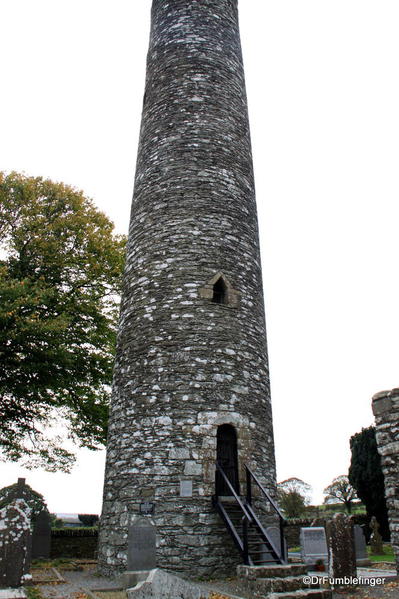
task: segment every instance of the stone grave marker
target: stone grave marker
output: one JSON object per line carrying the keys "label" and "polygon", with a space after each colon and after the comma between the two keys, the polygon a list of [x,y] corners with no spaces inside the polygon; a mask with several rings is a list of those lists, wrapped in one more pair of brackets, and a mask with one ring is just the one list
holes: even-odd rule
{"label": "stone grave marker", "polygon": [[368,558],[366,540],[362,528],[358,525],[354,525],[354,535],[356,558],[356,562],[357,566],[367,566],[371,563]]}
{"label": "stone grave marker", "polygon": [[51,540],[51,520],[49,512],[46,510],[42,510],[36,517],[34,521],[32,540],[32,558],[36,559],[39,558],[50,558]]}
{"label": "stone grave marker", "polygon": [[372,516],[369,526],[372,531],[370,538],[371,553],[375,555],[379,555],[384,553],[383,545],[383,541],[381,535],[379,531],[380,526],[375,516]]}
{"label": "stone grave marker", "polygon": [[270,526],[266,528],[266,532],[271,541],[278,551],[281,556],[281,543],[280,530],[278,527],[274,526]]}
{"label": "stone grave marker", "polygon": [[21,586],[29,573],[31,560],[30,509],[27,504],[23,499],[16,499],[0,510],[0,587],[16,587]]}
{"label": "stone grave marker", "polygon": [[128,535],[128,552],[127,567],[128,571],[133,571],[150,570],[156,567],[156,531],[154,526],[145,518],[138,518],[133,524],[129,526]]}
{"label": "stone grave marker", "polygon": [[333,519],[327,522],[327,537],[330,557],[329,570],[329,577],[338,578],[356,576],[356,562],[355,545],[353,527],[353,522],[352,518],[342,513],[338,513],[334,515]]}
{"label": "stone grave marker", "polygon": [[327,570],[328,564],[328,551],[325,531],[324,527],[301,527],[300,534],[301,556],[305,564],[311,569],[315,569],[316,564],[320,570]]}

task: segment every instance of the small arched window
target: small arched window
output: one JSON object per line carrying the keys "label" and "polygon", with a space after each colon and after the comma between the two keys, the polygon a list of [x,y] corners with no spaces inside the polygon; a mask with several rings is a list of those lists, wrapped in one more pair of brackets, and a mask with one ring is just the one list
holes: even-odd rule
{"label": "small arched window", "polygon": [[214,303],[223,304],[227,303],[227,288],[225,283],[222,277],[221,277],[214,283],[213,288],[213,295],[212,300]]}
{"label": "small arched window", "polygon": [[240,292],[233,288],[231,284],[223,272],[219,271],[199,289],[199,293],[200,297],[209,301],[209,302],[223,305],[232,308],[238,307],[239,304]]}

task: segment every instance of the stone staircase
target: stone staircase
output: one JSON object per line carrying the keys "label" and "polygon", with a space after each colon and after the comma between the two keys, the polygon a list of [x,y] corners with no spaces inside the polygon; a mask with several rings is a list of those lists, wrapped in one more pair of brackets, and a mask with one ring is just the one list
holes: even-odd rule
{"label": "stone staircase", "polygon": [[273,599],[332,599],[332,590],[313,586],[304,582],[304,577],[308,576],[306,566],[302,564],[286,565],[251,566],[241,565],[237,567],[237,574],[247,589],[254,593],[254,598]]}
{"label": "stone staircase", "polygon": [[[260,533],[254,525],[250,524],[248,527],[248,553],[254,566],[258,566],[278,563],[267,548],[265,542]],[[221,501],[221,502],[233,526],[238,533],[242,535],[242,519],[243,513],[239,506],[228,501],[228,497]]]}

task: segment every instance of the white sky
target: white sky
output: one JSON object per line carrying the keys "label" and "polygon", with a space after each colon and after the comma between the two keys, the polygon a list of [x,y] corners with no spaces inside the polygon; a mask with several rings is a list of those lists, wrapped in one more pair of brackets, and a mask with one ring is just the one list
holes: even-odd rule
{"label": "white sky", "polygon": [[[322,490],[335,476],[348,472],[350,435],[373,423],[370,397],[377,391],[398,386],[399,300],[398,268],[399,56],[399,3],[395,0],[240,0],[241,33],[247,82],[261,237],[278,477],[279,481],[294,475],[313,485],[315,501],[322,501]],[[0,96],[0,170],[18,170],[30,175],[41,175],[82,188],[116,223],[119,232],[127,231],[140,120],[151,0],[0,0],[0,45],[2,90]],[[14,464],[0,465],[0,488],[25,475],[32,487],[45,495],[51,512],[100,512],[104,454],[83,451],[72,475],[25,472]]]}

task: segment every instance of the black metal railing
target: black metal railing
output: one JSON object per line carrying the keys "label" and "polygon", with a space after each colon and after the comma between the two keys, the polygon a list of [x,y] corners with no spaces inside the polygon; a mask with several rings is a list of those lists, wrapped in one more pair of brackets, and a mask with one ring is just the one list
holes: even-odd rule
{"label": "black metal railing", "polygon": [[[287,553],[285,540],[283,534],[284,519],[278,507],[252,471],[246,465],[247,489],[246,499],[243,501],[224,472],[220,464],[216,461],[216,470],[217,476],[220,476],[230,493],[234,501],[234,505],[238,506],[241,514],[240,527],[235,526],[231,519],[229,514],[220,498],[220,485],[216,485],[216,491],[213,497],[213,504],[225,523],[227,528],[243,558],[245,565],[253,565],[254,563],[249,551],[248,538],[248,530],[249,526],[256,530],[259,537],[269,553],[274,563],[278,563],[283,564],[287,563]],[[258,486],[262,494],[268,501],[279,517],[280,525],[280,549],[277,547],[264,528],[252,505],[252,481]],[[240,528],[242,528],[242,534],[240,534]]]}
{"label": "black metal railing", "polygon": [[256,475],[251,471],[249,467],[245,465],[246,475],[246,506],[256,525],[261,524],[252,509],[252,481],[255,483],[276,513],[279,519],[280,543],[280,549],[276,546],[270,538],[268,540],[272,548],[272,552],[282,564],[287,563],[287,548],[283,531],[285,523],[285,520],[278,506],[260,482]]}
{"label": "black metal railing", "polygon": [[217,461],[216,463],[216,471],[222,478],[224,482],[241,511],[242,515],[241,521],[242,527],[242,539],[240,536],[229,515],[219,497],[219,485],[216,486],[216,491],[213,497],[213,503],[225,523],[232,538],[243,558],[244,564],[249,565],[253,565],[253,562],[249,555],[248,546],[248,525],[252,522],[252,518],[247,509],[220,465]]}

